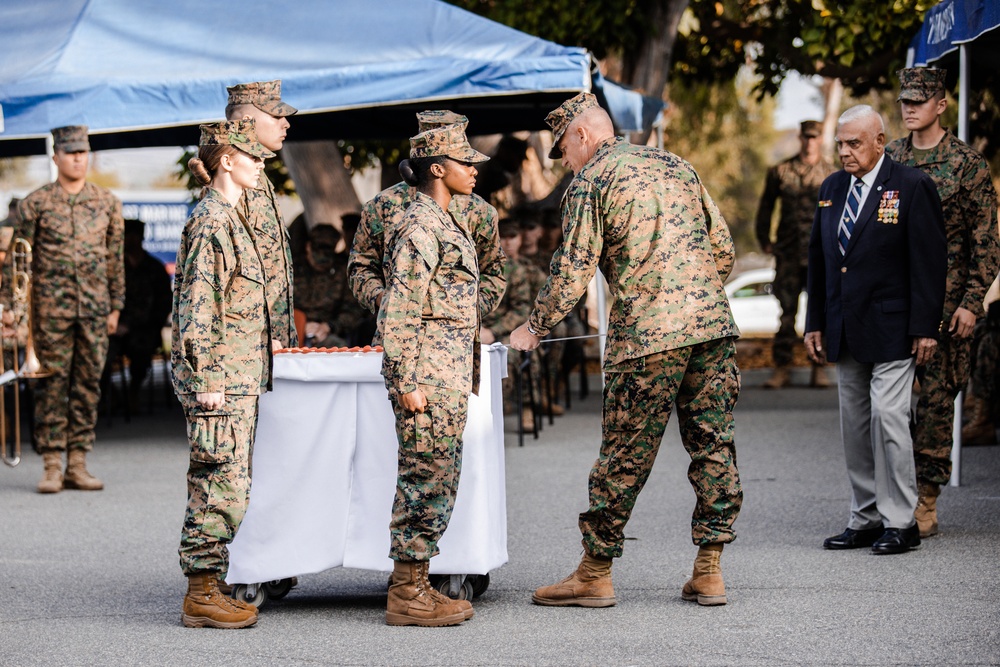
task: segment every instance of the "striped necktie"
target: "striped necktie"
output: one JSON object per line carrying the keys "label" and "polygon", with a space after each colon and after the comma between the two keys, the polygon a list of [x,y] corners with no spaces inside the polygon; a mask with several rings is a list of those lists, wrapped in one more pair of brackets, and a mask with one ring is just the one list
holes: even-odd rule
{"label": "striped necktie", "polygon": [[847,246],[853,232],[858,213],[859,205],[864,184],[861,179],[856,179],[854,187],[851,189],[838,230],[839,249],[843,256],[846,252]]}

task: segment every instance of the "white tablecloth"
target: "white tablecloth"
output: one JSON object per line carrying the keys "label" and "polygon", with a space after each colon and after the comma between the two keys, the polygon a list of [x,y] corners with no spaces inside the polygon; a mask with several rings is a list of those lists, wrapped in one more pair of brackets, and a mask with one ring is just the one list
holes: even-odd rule
{"label": "white tablecloth", "polygon": [[[287,353],[274,356],[274,390],[261,397],[258,429],[253,458],[253,478],[247,514],[230,548],[229,583],[259,583],[317,572],[340,566],[391,572],[389,526],[397,472],[397,443],[392,410],[380,373],[381,353]],[[483,347],[481,393],[470,397],[461,477],[452,519],[439,544],[441,553],[430,561],[432,574],[485,574],[507,562],[503,419],[500,380],[506,373],[506,349],[501,346]]]}

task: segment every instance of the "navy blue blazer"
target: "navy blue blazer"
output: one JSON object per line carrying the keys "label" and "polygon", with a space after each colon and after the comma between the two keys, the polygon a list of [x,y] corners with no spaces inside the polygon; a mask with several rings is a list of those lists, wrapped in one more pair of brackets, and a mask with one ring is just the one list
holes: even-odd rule
{"label": "navy blue blazer", "polygon": [[942,317],[947,265],[947,248],[940,200],[934,182],[922,171],[896,163],[887,154],[858,218],[845,255],[841,255],[838,244],[838,228],[852,180],[851,175],[842,170],[831,175],[822,183],[808,250],[808,292],[806,332],[823,331],[828,361],[838,361],[844,341],[857,362],[879,363],[909,358],[914,337],[938,337]]}

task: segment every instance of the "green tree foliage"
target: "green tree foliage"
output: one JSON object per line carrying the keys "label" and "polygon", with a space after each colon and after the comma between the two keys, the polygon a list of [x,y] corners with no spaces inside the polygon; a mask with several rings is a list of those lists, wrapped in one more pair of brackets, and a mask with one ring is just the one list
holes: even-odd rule
{"label": "green tree foliage", "polygon": [[774,94],[787,74],[794,70],[806,75],[817,74],[831,78],[839,78],[852,93],[859,95],[873,88],[889,89],[897,85],[893,72],[904,66],[907,46],[921,25],[924,14],[937,0],[776,0],[691,0],[691,18],[683,24],[674,55],[674,74],[688,80],[730,80],[742,65],[752,60],[761,76],[758,92]]}
{"label": "green tree foliage", "polygon": [[655,33],[656,27],[648,20],[655,6],[663,3],[656,0],[603,0],[599,2],[582,2],[578,0],[447,0],[452,4],[516,29],[560,44],[588,48],[599,60],[612,55],[623,59],[627,72],[633,66],[638,55],[638,45]]}
{"label": "green tree foliage", "polygon": [[757,204],[763,185],[766,168],[774,161],[770,151],[779,133],[772,129],[774,101],[769,95],[760,100],[749,93],[756,82],[744,72],[734,79],[719,83],[673,83],[670,89],[672,105],[669,111],[669,133],[665,139],[665,147],[688,160],[696,170],[725,217],[733,234],[739,254],[757,250],[753,227]]}

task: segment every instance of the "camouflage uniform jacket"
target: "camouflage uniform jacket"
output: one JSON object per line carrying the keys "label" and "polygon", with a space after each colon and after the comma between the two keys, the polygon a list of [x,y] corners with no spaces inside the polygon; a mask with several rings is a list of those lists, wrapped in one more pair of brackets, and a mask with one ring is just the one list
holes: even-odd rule
{"label": "camouflage uniform jacket", "polygon": [[544,276],[539,280],[532,280],[532,273],[538,274],[536,267],[526,265],[520,261],[507,258],[504,270],[506,289],[500,303],[495,310],[483,319],[483,326],[491,331],[497,340],[507,337],[514,329],[525,321],[530,313],[532,304],[540,282],[544,282]]}
{"label": "camouflage uniform jacket", "polygon": [[418,193],[399,225],[390,261],[390,276],[379,314],[379,326],[383,335],[383,374],[388,391],[395,396],[416,391],[418,383],[437,386],[469,393],[478,391],[479,335],[480,320],[477,305],[481,288],[475,247],[467,232],[429,196]]}
{"label": "camouflage uniform jacket", "polygon": [[915,158],[910,137],[896,140],[887,146],[886,153],[895,160],[905,165],[918,168],[929,175],[936,184],[941,201],[948,247],[948,267],[943,317],[943,322],[948,322],[958,306],[969,310],[979,319],[985,315],[983,300],[997,272],[1000,261],[997,233],[997,193],[992,183],[988,165],[983,156],[954,136],[949,130],[941,140],[919,163]]}
{"label": "camouflage uniform jacket", "polygon": [[537,298],[527,324],[543,337],[576,305],[599,266],[608,283],[611,299],[605,364],[612,364],[739,333],[722,285],[732,269],[735,254],[732,238],[724,219],[691,165],[668,151],[630,144],[619,137],[605,140],[571,183],[562,200],[563,243],[553,256],[551,273]]}
{"label": "camouflage uniform jacket", "polygon": [[773,213],[777,200],[781,199],[780,216],[773,246],[773,254],[791,262],[799,262],[802,267],[808,266],[808,244],[818,200],[819,189],[825,178],[836,171],[835,167],[825,159],[821,159],[814,165],[807,165],[798,155],[768,169],[763,193],[759,204],[756,221],[756,236],[762,248],[771,242],[770,238]]}
{"label": "camouflage uniform jacket", "polygon": [[125,292],[123,253],[124,222],[121,213],[121,201],[106,189],[88,182],[74,198],[57,183],[50,183],[29,194],[19,205],[19,215],[22,222],[17,234],[32,245],[32,306],[37,316],[69,319],[106,317],[110,312],[124,308]]}
{"label": "camouflage uniform jacket", "polygon": [[270,385],[271,337],[265,292],[265,275],[254,239],[234,208],[215,189],[210,189],[194,210],[184,229],[177,258],[173,309],[171,359],[173,370],[173,383],[176,393],[220,392],[239,395],[259,395]]}
{"label": "camouflage uniform jacket", "polygon": [[250,224],[263,264],[263,269],[266,280],[267,304],[272,330],[272,336],[286,346],[297,345],[293,314],[293,268],[289,235],[282,218],[273,185],[262,171],[257,187],[245,190],[237,208]]}
{"label": "camouflage uniform jacket", "polygon": [[[415,188],[401,182],[383,191],[365,204],[350,256],[348,273],[351,288],[360,303],[373,313],[377,312],[376,301],[385,289],[389,273],[385,260],[391,255],[393,237],[416,192]],[[504,275],[505,258],[499,244],[498,215],[495,208],[477,195],[453,197],[448,211],[474,241],[478,255],[481,283],[479,309],[480,316],[484,317],[497,306],[505,290]]]}

